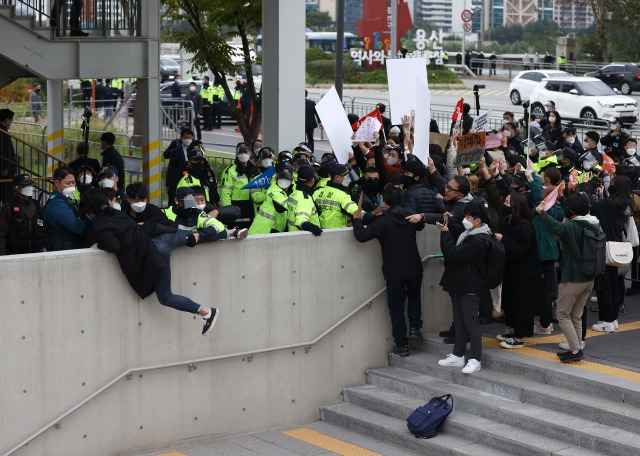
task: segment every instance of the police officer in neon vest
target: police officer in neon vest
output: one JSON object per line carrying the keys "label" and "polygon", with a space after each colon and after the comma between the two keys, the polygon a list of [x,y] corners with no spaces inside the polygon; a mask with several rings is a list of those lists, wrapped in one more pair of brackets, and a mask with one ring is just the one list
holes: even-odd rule
{"label": "police officer in neon vest", "polygon": [[210,81],[209,76],[204,76],[203,83],[200,90],[200,96],[202,97],[203,105],[203,115],[204,123],[203,127],[204,131],[211,131],[213,128],[213,108],[212,106],[214,102],[214,88],[210,85]]}
{"label": "police officer in neon vest", "polygon": [[295,189],[290,195],[287,204],[288,213],[287,218],[287,225],[288,231],[293,232],[302,230],[312,232],[316,237],[322,234],[316,206],[313,197],[313,189],[318,179],[318,177],[311,165],[302,165],[297,172],[297,184]]}
{"label": "police officer in neon vest", "polygon": [[348,171],[346,165],[334,164],[329,172],[330,180],[325,187],[316,190],[313,196],[319,211],[320,226],[324,229],[337,228],[346,228],[348,216],[352,215],[357,209],[357,204],[353,202],[347,188],[342,185]]}
{"label": "police officer in neon vest", "polygon": [[8,203],[4,204],[0,212],[0,255],[33,253],[48,250],[49,237],[44,226],[44,209],[33,197],[35,182],[28,174],[19,174],[13,177],[13,185],[15,193]]}
{"label": "police officer in neon vest", "polygon": [[249,235],[274,233],[286,231],[288,211],[287,204],[292,187],[293,175],[289,169],[284,169],[276,174],[276,178],[267,190],[266,199],[258,210],[255,218],[249,230]]}
{"label": "police officer in neon vest", "polygon": [[204,187],[206,200],[216,206],[220,206],[220,196],[218,192],[216,177],[207,160],[204,151],[204,147],[201,141],[194,140],[187,150],[187,164],[183,169],[176,171],[176,175],[173,180],[178,182],[175,188],[200,186]]}
{"label": "police officer in neon vest", "polygon": [[249,181],[259,173],[257,167],[250,162],[250,150],[245,146],[240,144],[237,148],[235,161],[223,171],[221,178],[220,196],[222,206],[227,206],[234,205],[240,207],[241,211],[241,218],[236,221],[241,227],[249,227],[254,217],[254,209],[249,190],[243,188]]}

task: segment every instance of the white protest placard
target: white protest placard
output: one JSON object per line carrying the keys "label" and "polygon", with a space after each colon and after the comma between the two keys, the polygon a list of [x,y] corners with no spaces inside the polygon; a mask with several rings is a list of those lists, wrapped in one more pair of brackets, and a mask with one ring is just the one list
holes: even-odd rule
{"label": "white protest placard", "polygon": [[349,158],[349,154],[352,150],[352,142],[351,137],[353,132],[342,104],[334,85],[316,105],[316,111],[319,117],[338,161],[342,164],[347,163]]}
{"label": "white protest placard", "polygon": [[414,130],[414,141],[413,154],[418,158],[427,166],[429,151],[430,121],[430,101],[431,95],[427,85],[417,77],[415,81],[416,91],[416,103]]}
{"label": "white protest placard", "polygon": [[402,116],[411,115],[412,111],[416,111],[417,104],[416,93],[416,85],[413,81],[417,78],[421,81],[428,87],[426,67],[427,66],[426,59],[422,58],[412,58],[408,59],[390,59],[386,61],[390,104],[391,110],[391,124],[402,125]]}
{"label": "white protest placard", "polygon": [[474,120],[470,131],[475,132],[486,131],[487,127],[488,127],[492,112],[492,109],[491,109],[476,117]]}
{"label": "white protest placard", "polygon": [[356,132],[355,137],[353,140],[355,142],[375,142],[374,133],[379,131],[383,125],[375,118],[367,117],[362,123]]}

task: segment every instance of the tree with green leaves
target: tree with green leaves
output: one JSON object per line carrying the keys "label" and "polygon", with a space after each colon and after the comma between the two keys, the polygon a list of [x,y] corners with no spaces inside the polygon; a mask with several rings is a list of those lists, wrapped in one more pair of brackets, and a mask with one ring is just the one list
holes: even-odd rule
{"label": "tree with green leaves", "polygon": [[318,31],[324,31],[324,29],[333,25],[334,24],[328,12],[311,11],[306,13],[306,21],[309,28],[314,29],[318,29]]}
{"label": "tree with green leaves", "polygon": [[[262,120],[261,88],[257,91],[254,83],[252,65],[260,64],[260,56],[252,56],[253,36],[258,35],[262,21],[262,2],[241,0],[163,0],[165,19],[172,21],[186,21],[190,26],[187,31],[173,31],[168,38],[181,44],[183,49],[195,55],[191,61],[194,68],[202,72],[211,71],[215,82],[222,85],[231,111],[238,124],[244,140],[249,143],[258,137]],[[236,104],[232,91],[227,82],[227,75],[235,75],[238,69],[234,63],[234,56],[237,56],[238,48],[228,43],[240,39],[243,64],[253,108],[252,120],[250,125],[245,124],[241,111]]]}

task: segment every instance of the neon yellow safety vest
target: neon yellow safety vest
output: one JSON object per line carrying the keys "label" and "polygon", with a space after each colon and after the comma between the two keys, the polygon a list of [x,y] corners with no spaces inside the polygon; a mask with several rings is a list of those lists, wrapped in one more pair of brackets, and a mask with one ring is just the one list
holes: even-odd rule
{"label": "neon yellow safety vest", "polygon": [[[178,229],[193,232],[213,226],[214,226],[218,234],[226,229],[223,223],[203,211],[198,216],[196,225],[191,227],[180,225],[179,224]],[[176,221],[177,215],[174,211],[172,206],[167,208],[161,209],[165,214],[169,220]]]}
{"label": "neon yellow safety vest", "polygon": [[555,166],[553,167],[558,167],[558,161],[556,155],[551,155],[551,156],[543,159],[539,159],[535,164],[534,162],[534,170],[537,174],[538,173],[544,168],[545,168],[550,165]]}
{"label": "neon yellow safety vest", "polygon": [[207,185],[203,185],[202,181],[186,172],[183,176],[179,181],[176,187],[176,189],[183,187],[191,187],[200,186],[204,188],[206,200],[211,202],[209,192],[209,188]]}
{"label": "neon yellow safety vest", "polygon": [[343,228],[347,227],[347,215],[353,214],[357,209],[357,204],[353,202],[349,194],[346,190],[339,189],[334,186],[329,185],[315,191],[313,196],[320,213],[319,217],[320,223],[320,227],[324,229],[339,228]]}
{"label": "neon yellow safety vest", "polygon": [[278,212],[275,208],[274,202],[287,209],[288,196],[286,192],[275,184],[272,184],[267,190],[265,201],[256,212],[256,216],[249,229],[249,235],[262,234],[269,234],[274,230],[280,232],[285,231],[287,224],[288,211]]}
{"label": "neon yellow safety vest", "polygon": [[300,231],[303,223],[307,221],[317,226],[320,226],[317,210],[313,198],[296,189],[290,195],[287,202],[288,207],[287,216],[287,227],[290,232]]}
{"label": "neon yellow safety vest", "polygon": [[222,174],[221,180],[220,195],[222,206],[230,206],[233,201],[250,201],[250,191],[246,189],[242,189],[249,181],[248,177],[242,174],[238,174],[236,164],[234,163],[225,169]]}
{"label": "neon yellow safety vest", "polygon": [[222,101],[224,98],[225,94],[224,89],[221,84],[218,84],[214,89],[213,98],[214,96],[213,101]]}
{"label": "neon yellow safety vest", "polygon": [[214,100],[214,93],[215,93],[214,89],[210,84],[206,89],[204,85],[201,86],[200,94],[203,100],[207,100],[209,104],[213,102]]}

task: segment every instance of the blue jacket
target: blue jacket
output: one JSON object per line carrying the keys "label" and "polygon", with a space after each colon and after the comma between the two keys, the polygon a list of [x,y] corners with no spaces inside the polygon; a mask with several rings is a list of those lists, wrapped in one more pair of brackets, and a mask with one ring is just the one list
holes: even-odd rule
{"label": "blue jacket", "polygon": [[67,198],[57,191],[54,191],[50,197],[45,207],[45,222],[50,227],[52,239],[52,250],[55,251],[82,247],[82,236],[90,222],[88,219],[81,219],[76,216]]}

